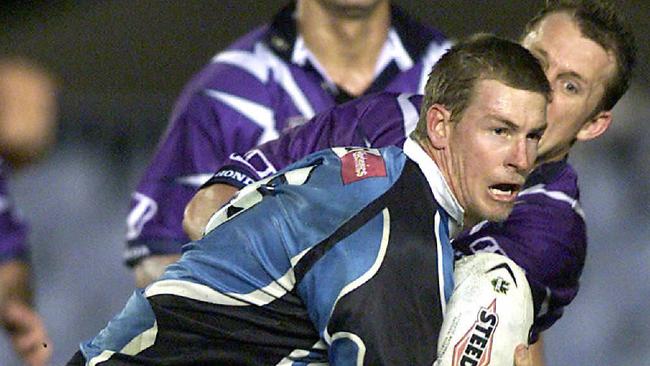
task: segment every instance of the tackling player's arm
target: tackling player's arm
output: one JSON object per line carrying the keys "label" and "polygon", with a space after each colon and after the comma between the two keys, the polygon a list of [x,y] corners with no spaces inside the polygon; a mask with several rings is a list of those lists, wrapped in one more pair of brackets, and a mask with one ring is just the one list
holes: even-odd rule
{"label": "tackling player's arm", "polygon": [[198,240],[203,236],[204,230],[210,218],[218,208],[222,206],[234,196],[238,189],[237,187],[223,183],[217,183],[205,187],[199,190],[194,196],[185,208],[183,222],[183,227],[188,236],[192,240]]}
{"label": "tackling player's arm", "polygon": [[266,177],[313,152],[335,146],[367,146],[380,147],[400,144],[405,138],[404,126],[409,116],[413,115],[414,123],[417,119],[417,110],[421,101],[421,96],[407,94],[381,93],[352,101],[333,108],[328,111],[320,113],[305,124],[283,132],[278,139],[267,142],[242,155],[232,154],[215,174],[188,203],[184,212],[183,223],[184,230],[193,241],[203,236],[203,230],[211,215],[229,200],[236,191],[249,183]]}
{"label": "tackling player's arm", "polygon": [[192,198],[185,208],[183,219],[183,228],[190,239],[195,240],[203,236],[204,229],[213,213],[226,203],[234,195],[236,191],[244,186],[274,173],[281,168],[311,153],[330,146],[339,145],[353,145],[355,133],[337,134],[332,131],[342,123],[335,122],[343,118],[354,122],[359,118],[355,115],[356,109],[333,109],[327,112],[320,113],[305,124],[284,132],[276,139],[263,144],[242,155],[234,153],[226,160],[225,164],[214,175]]}

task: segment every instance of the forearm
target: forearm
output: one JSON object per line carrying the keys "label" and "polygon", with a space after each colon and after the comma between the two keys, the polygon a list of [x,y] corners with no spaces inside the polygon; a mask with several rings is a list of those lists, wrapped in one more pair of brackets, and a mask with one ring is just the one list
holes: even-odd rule
{"label": "forearm", "polygon": [[545,366],[544,355],[544,347],[543,336],[544,335],[540,334],[537,342],[530,346],[530,350],[532,361],[532,366]]}
{"label": "forearm", "polygon": [[32,296],[30,284],[30,272],[27,263],[16,260],[13,260],[0,264],[0,309],[0,320],[9,337],[15,351],[21,358],[26,366],[43,366],[47,365],[52,353],[51,343],[42,319],[31,305]]}
{"label": "forearm", "polygon": [[198,191],[185,208],[183,222],[183,228],[191,240],[196,240],[202,237],[204,229],[208,222],[211,216],[237,192],[238,188],[225,184],[214,184]]}
{"label": "forearm", "polygon": [[10,300],[16,301],[20,301],[26,304],[30,304],[32,299],[32,293],[30,283],[30,273],[27,263],[19,260],[11,260],[0,264],[0,306],[4,306],[5,303]]}
{"label": "forearm", "polygon": [[164,272],[168,265],[175,262],[180,258],[180,254],[170,254],[166,255],[153,255],[145,258],[133,267],[136,285],[139,288],[144,288],[158,279]]}

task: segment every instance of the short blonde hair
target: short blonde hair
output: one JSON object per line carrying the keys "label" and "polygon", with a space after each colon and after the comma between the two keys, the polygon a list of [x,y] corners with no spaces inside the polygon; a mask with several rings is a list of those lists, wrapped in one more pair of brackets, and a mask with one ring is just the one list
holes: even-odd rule
{"label": "short blonde hair", "polygon": [[478,34],[452,47],[434,66],[430,73],[425,89],[425,94],[417,127],[410,136],[419,141],[426,141],[427,133],[426,113],[432,104],[441,104],[451,112],[452,121],[458,121],[471,101],[475,85],[481,80],[497,80],[513,88],[540,93],[549,101],[551,100],[551,88],[543,70],[537,59],[527,50],[515,42],[487,34]]}

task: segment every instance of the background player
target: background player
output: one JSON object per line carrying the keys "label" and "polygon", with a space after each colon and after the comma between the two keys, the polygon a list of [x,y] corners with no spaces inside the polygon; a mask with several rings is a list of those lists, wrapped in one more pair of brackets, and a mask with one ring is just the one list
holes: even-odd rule
{"label": "background player", "polygon": [[[611,109],[627,89],[635,56],[635,47],[631,34],[620,20],[610,3],[585,1],[551,1],[526,27],[522,43],[541,59],[554,90],[554,97],[548,108],[549,128],[540,145],[539,167],[532,175],[511,218],[502,225],[488,224],[478,227],[455,241],[455,249],[466,254],[478,251],[505,252],[526,270],[535,293],[536,307],[540,309],[534,335],[547,328],[561,316],[564,308],[575,298],[585,258],[586,234],[583,214],[578,201],[577,176],[565,158],[574,142],[594,139],[606,131],[612,120]],[[232,165],[218,173],[213,181],[240,185],[246,179],[253,180],[311,152],[327,146],[370,143],[374,146],[401,144],[406,133],[414,127],[414,116],[420,104],[419,97],[385,96],[370,98],[318,117],[312,124],[286,134],[279,140],[257,149],[240,159],[231,160]],[[213,211],[234,192],[234,188],[217,187],[201,190],[188,206],[185,223],[192,237],[198,236]],[[541,353],[537,352],[537,363],[541,363]]]}
{"label": "background player", "polygon": [[11,170],[24,167],[38,160],[52,144],[55,139],[57,107],[55,92],[56,88],[55,82],[50,74],[30,61],[16,58],[0,59],[0,311],[0,322],[7,332],[15,351],[22,359],[25,364],[32,366],[46,365],[52,353],[52,345],[42,320],[33,306],[30,263],[26,224],[23,217],[18,214],[9,195],[8,181]]}
{"label": "background player", "polygon": [[320,0],[312,1],[300,0],[291,3],[277,14],[269,25],[253,31],[213,58],[212,62],[193,78],[182,93],[172,114],[169,128],[157,152],[134,193],[128,218],[126,261],[134,267],[137,286],[143,286],[159,276],[167,264],[178,258],[181,245],[188,240],[182,228],[183,210],[199,185],[207,180],[232,152],[243,153],[258,144],[276,138],[281,130],[304,122],[316,113],[360,95],[383,90],[413,93],[422,93],[427,74],[433,64],[449,45],[440,32],[415,22],[387,0]]}
{"label": "background player", "polygon": [[[170,266],[160,280],[134,294],[123,311],[93,340],[84,344],[70,364],[113,364],[158,362],[168,364],[246,364],[325,363],[336,365],[431,365],[436,358],[437,336],[452,288],[453,256],[449,238],[484,219],[505,220],[515,204],[516,194],[535,162],[538,142],[546,126],[545,116],[551,88],[536,58],[518,44],[488,36],[458,44],[437,63],[427,84],[427,100],[417,128],[402,150],[392,147],[383,149],[337,148],[313,154],[277,175],[248,187],[213,219],[210,233],[200,241],[188,244],[181,260]],[[501,330],[493,329],[494,345],[511,319],[529,318],[528,325],[518,319],[519,342],[526,341],[532,320],[532,302],[508,309],[508,299],[519,292],[514,287],[527,286],[523,272],[512,276],[511,291],[496,292],[492,281],[487,281]],[[490,272],[515,265],[503,257],[499,257]],[[476,312],[465,312],[472,322],[476,319]],[[474,289],[475,282],[462,282]]]}

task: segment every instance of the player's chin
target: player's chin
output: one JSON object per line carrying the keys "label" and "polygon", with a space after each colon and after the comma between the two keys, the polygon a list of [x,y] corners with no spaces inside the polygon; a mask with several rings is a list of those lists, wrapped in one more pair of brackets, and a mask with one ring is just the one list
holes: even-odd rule
{"label": "player's chin", "polygon": [[512,211],[514,207],[514,201],[512,202],[492,202],[482,213],[483,217],[488,221],[497,222],[505,221],[508,217]]}

